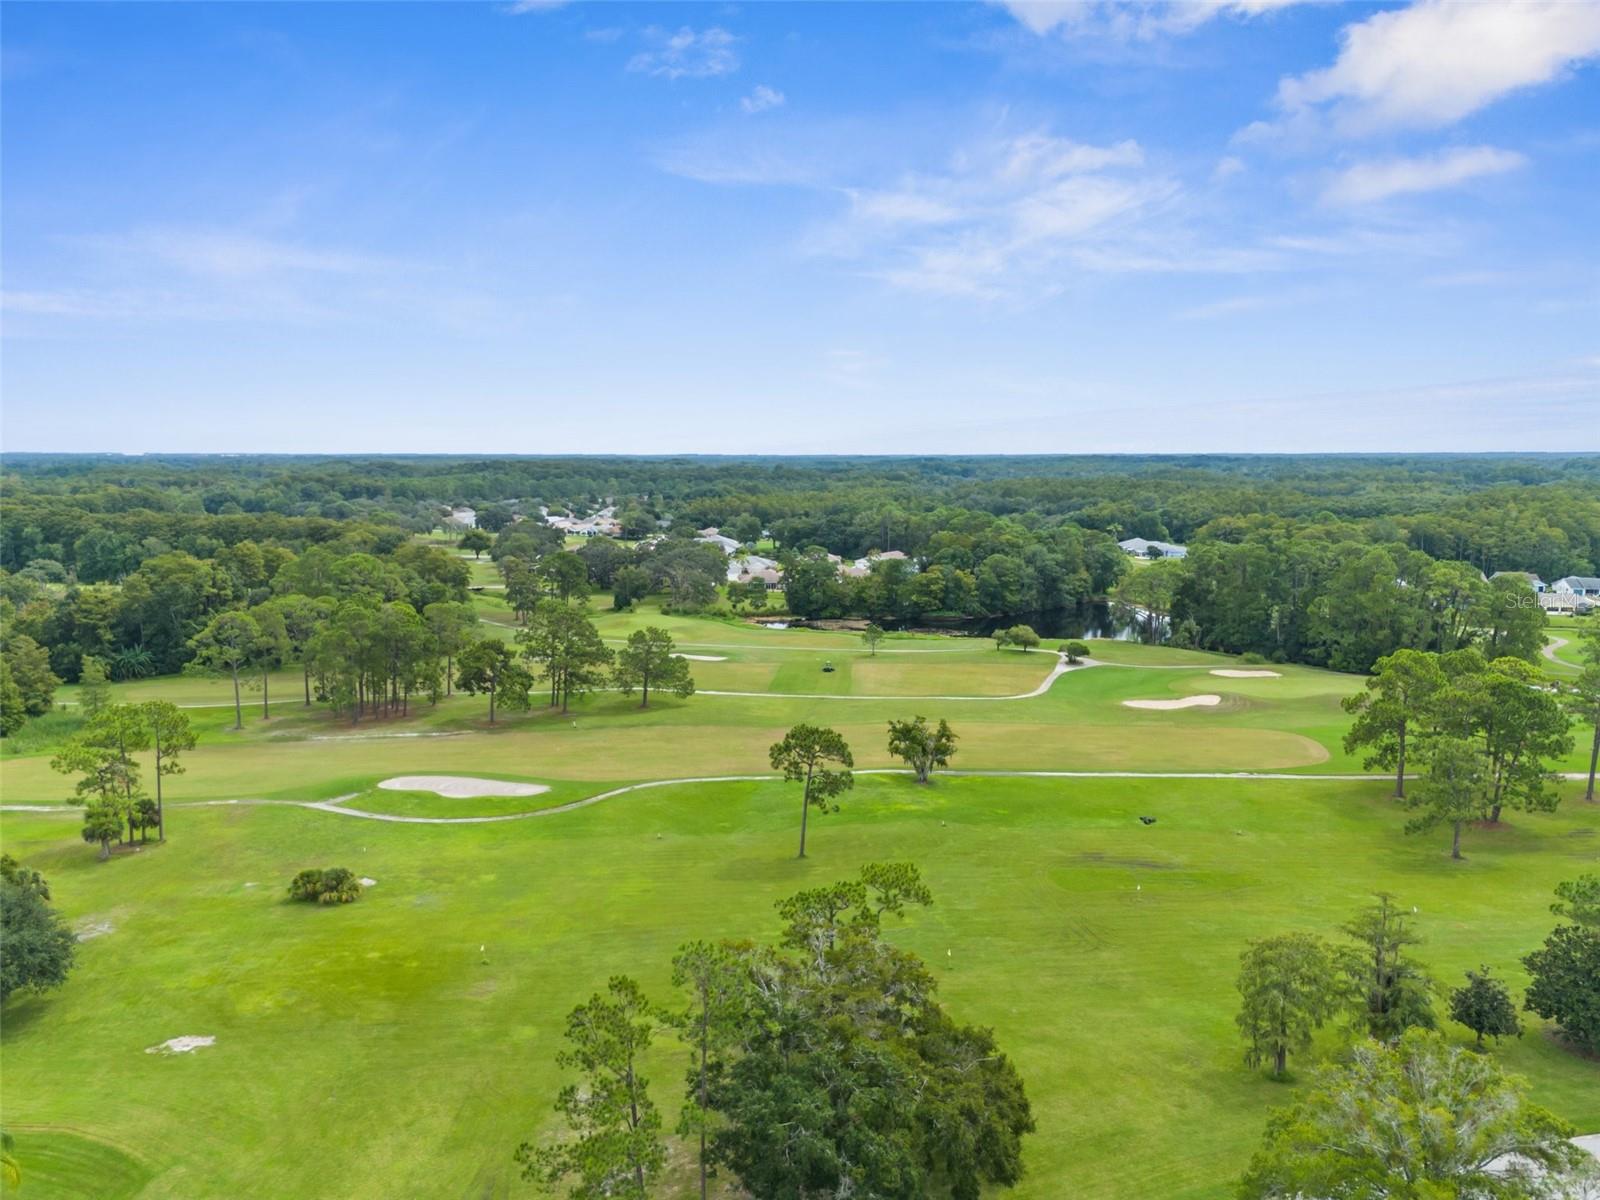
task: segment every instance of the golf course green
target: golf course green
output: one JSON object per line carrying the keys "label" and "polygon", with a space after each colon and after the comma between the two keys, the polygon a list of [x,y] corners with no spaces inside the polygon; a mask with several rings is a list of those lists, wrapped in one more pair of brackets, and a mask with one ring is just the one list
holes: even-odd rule
{"label": "golf course green", "polygon": [[[996,651],[988,640],[891,635],[871,654],[857,635],[595,609],[601,634],[614,644],[645,624],[667,628],[691,662],[699,692],[686,700],[594,693],[564,714],[541,707],[488,722],[484,696],[411,702],[409,716],[353,723],[304,704],[297,672],[273,675],[267,719],[258,693],[245,693],[244,729],[236,731],[229,681],[180,677],[117,686],[117,700],[165,698],[189,707],[201,741],[165,786],[168,839],[97,859],[49,755],[77,718],[56,714],[0,756],[4,848],[48,877],[56,904],[84,935],[77,968],[63,989],[8,1002],[3,1038],[7,1127],[28,1170],[21,1197],[535,1195],[511,1159],[516,1144],[557,1126],[552,1100],[567,1076],[554,1063],[566,1012],[615,974],[628,973],[665,1004],[673,949],[688,939],[772,937],[779,925],[772,903],[802,887],[850,877],[867,861],[916,862],[936,903],[888,930],[935,969],[945,1005],[959,1020],[992,1026],[1025,1080],[1038,1124],[1015,1197],[1210,1200],[1227,1195],[1287,1086],[1246,1068],[1233,1020],[1238,956],[1250,938],[1297,930],[1330,936],[1379,889],[1414,907],[1420,957],[1446,987],[1485,963],[1521,993],[1521,957],[1549,931],[1552,886],[1600,863],[1600,813],[1569,780],[1560,810],[1466,833],[1464,862],[1451,862],[1446,831],[1408,836],[1388,778],[1368,777],[1340,745],[1356,676],[1127,643],[1092,642],[1090,665],[1068,670],[1053,651]],[[853,747],[859,778],[837,813],[812,817],[807,859],[795,859],[798,789],[772,778],[766,749],[797,721],[835,727]],[[1587,1132],[1600,1129],[1597,1072],[1530,1018],[1527,1033],[1494,1051],[1542,1103]],[[918,714],[948,720],[961,740],[952,767],[924,788],[890,769],[885,722]],[[352,906],[292,905],[284,888],[299,869],[332,864],[374,881]],[[377,784],[408,775],[450,775],[547,785],[538,795],[463,797]],[[666,1036],[649,1053],[653,1091],[672,1126],[687,1052]],[[674,1142],[670,1197],[695,1193],[689,1148]],[[1220,699],[1184,710],[1131,710],[1124,700]],[[484,616],[511,625],[500,601],[479,597]],[[215,1038],[190,1050],[161,1050],[173,1038]],[[1328,1027],[1317,1050],[1332,1053],[1342,1035]],[[1215,670],[1276,671],[1242,679]]]}

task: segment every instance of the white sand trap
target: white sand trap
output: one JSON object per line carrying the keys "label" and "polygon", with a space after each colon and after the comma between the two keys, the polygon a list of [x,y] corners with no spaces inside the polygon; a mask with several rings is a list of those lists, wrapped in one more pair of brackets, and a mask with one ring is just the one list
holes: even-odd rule
{"label": "white sand trap", "polygon": [[727,661],[726,656],[722,656],[691,654],[677,654],[676,656],[690,661],[710,662]]}
{"label": "white sand trap", "polygon": [[376,885],[377,881],[374,879],[367,877],[360,877],[359,882],[365,889]]}
{"label": "white sand trap", "polygon": [[79,942],[85,942],[110,933],[114,931],[114,926],[108,921],[85,921],[77,930],[76,937]]}
{"label": "white sand trap", "polygon": [[398,776],[382,781],[377,785],[380,789],[406,791],[428,791],[450,798],[531,796],[546,792],[550,789],[544,785],[510,782],[458,776],[434,775]]}
{"label": "white sand trap", "polygon": [[1126,707],[1151,710],[1171,710],[1215,706],[1221,702],[1221,696],[1213,694],[1204,694],[1185,697],[1180,699],[1162,700],[1125,700],[1121,702]]}
{"label": "white sand trap", "polygon": [[145,1053],[188,1053],[200,1048],[208,1047],[214,1044],[217,1039],[213,1036],[198,1036],[190,1035],[172,1038],[158,1045],[147,1048]]}
{"label": "white sand trap", "polygon": [[1237,669],[1214,669],[1209,672],[1211,675],[1230,678],[1281,678],[1281,673],[1276,671],[1260,669],[1253,670]]}

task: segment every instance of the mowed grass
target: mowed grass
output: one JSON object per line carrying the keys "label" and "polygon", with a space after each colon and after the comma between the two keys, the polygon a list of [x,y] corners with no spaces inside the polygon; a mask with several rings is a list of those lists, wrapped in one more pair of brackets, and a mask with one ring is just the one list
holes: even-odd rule
{"label": "mowed grass", "polygon": [[[1242,1069],[1231,1023],[1236,956],[1248,937],[1295,928],[1329,932],[1379,886],[1420,907],[1428,960],[1446,977],[1486,961],[1521,984],[1517,960],[1547,932],[1550,887],[1597,863],[1600,810],[1578,803],[1467,839],[1467,864],[1449,863],[1442,838],[1407,838],[1384,781],[945,779],[925,790],[901,778],[862,776],[843,813],[815,819],[812,860],[794,861],[795,793],[780,782],[687,784],[627,793],[581,809],[483,825],[393,824],[274,804],[168,809],[172,841],[101,865],[77,836],[77,812],[0,816],[5,848],[47,873],[68,916],[115,927],[84,945],[81,968],[61,993],[8,1004],[4,1019],[5,1115],[30,1176],[24,1196],[523,1196],[509,1153],[544,1127],[561,1077],[552,1064],[565,1011],[621,970],[664,999],[671,950],[687,937],[770,935],[774,899],[881,858],[918,861],[940,901],[893,935],[933,962],[958,1017],[995,1026],[1024,1071],[1041,1121],[1019,1197],[1221,1197],[1257,1138],[1265,1109],[1289,1093]],[[1104,666],[1069,672],[1038,698],[1007,700],[1044,680],[1056,655],[994,650],[988,640],[892,635],[872,656],[853,633],[764,629],[739,621],[607,611],[591,605],[612,645],[644,625],[668,625],[683,651],[719,659],[691,664],[700,688],[761,694],[639,700],[598,692],[564,714],[539,706],[489,725],[485,697],[415,700],[408,716],[350,722],[301,703],[298,673],[274,675],[270,720],[246,696],[245,729],[234,731],[229,681],[185,676],[118,686],[114,698],[187,704],[202,741],[164,788],[168,802],[348,799],[349,808],[422,819],[537,812],[636,781],[769,772],[767,748],[798,720],[839,728],[863,769],[889,767],[884,723],[916,714],[949,719],[961,738],[955,766],[983,770],[1353,772],[1339,699],[1361,688],[1359,678],[1287,665],[1272,679],[1227,679],[1210,671],[1241,666],[1230,657],[1101,641],[1091,647]],[[1600,1129],[1595,1073],[1536,1032],[1501,1051],[1544,1101],[1586,1129]],[[48,758],[81,719],[69,709],[33,726],[0,757],[0,796],[8,803],[62,803],[72,790]],[[344,865],[379,882],[353,907],[330,912],[281,902],[286,881],[303,866]],[[391,775],[453,773],[549,783],[536,797],[458,799],[375,788]],[[1130,710],[1123,700],[1218,693],[1220,706],[1168,712]],[[682,1069],[676,1052],[664,1046],[652,1064],[658,1097],[670,1110]],[[217,1036],[217,1046],[173,1058],[142,1051],[185,1033]]]}
{"label": "mowed grass", "polygon": [[[350,721],[304,704],[293,672],[273,682],[271,719],[262,719],[259,701],[245,710],[245,730],[235,731],[226,680],[179,677],[116,686],[115,699],[169,698],[188,705],[202,744],[187,756],[188,773],[166,781],[171,800],[260,798],[318,799],[362,789],[389,775],[439,771],[478,772],[545,781],[644,780],[766,771],[768,747],[801,720],[831,726],[845,734],[861,767],[894,766],[886,751],[885,723],[919,714],[949,720],[960,737],[956,766],[994,770],[1281,771],[1343,773],[1361,770],[1361,756],[1345,754],[1341,741],[1349,721],[1339,701],[1362,687],[1360,678],[1298,666],[1276,666],[1279,678],[1231,679],[1210,672],[1241,666],[1231,657],[1098,640],[1090,649],[1106,665],[1068,672],[1037,698],[1006,699],[1036,688],[1057,661],[1054,653],[993,650],[987,640],[892,636],[874,657],[852,635],[803,630],[772,631],[739,622],[665,615],[652,611],[602,615],[601,624],[611,639],[653,622],[669,623],[682,650],[722,660],[690,663],[699,688],[759,695],[654,697],[648,710],[616,692],[596,692],[562,714],[541,704],[524,714],[505,710],[491,727],[485,697],[456,695],[435,705],[414,697],[409,716]],[[11,803],[50,803],[68,799],[71,782],[49,770],[49,756],[77,719],[69,713],[53,716],[0,753],[0,794]],[[1158,712],[1126,708],[1125,699],[1171,699],[1208,692],[1224,698],[1217,707]],[[1561,768],[1581,771],[1588,762],[1577,746]]]}
{"label": "mowed grass", "polygon": [[[683,785],[632,792],[583,809],[494,825],[394,825],[286,806],[174,809],[168,844],[100,864],[77,837],[75,815],[4,814],[6,848],[46,873],[69,919],[110,923],[113,931],[82,944],[80,967],[61,991],[7,1005],[3,1033],[6,1123],[17,1135],[29,1196],[531,1196],[510,1159],[517,1142],[555,1128],[550,1103],[565,1077],[553,1064],[565,1012],[615,973],[627,972],[665,1002],[672,950],[689,937],[771,937],[774,901],[799,888],[850,876],[867,860],[919,863],[938,900],[890,933],[934,966],[946,1005],[961,1020],[991,1025],[1025,1077],[1039,1123],[1016,1198],[1220,1199],[1257,1142],[1265,1113],[1291,1091],[1243,1068],[1232,1020],[1237,955],[1250,937],[1297,929],[1329,935],[1378,888],[1417,908],[1423,958],[1447,984],[1484,962],[1521,989],[1519,957],[1544,937],[1553,883],[1600,864],[1600,809],[1569,798],[1559,812],[1467,834],[1465,863],[1451,863],[1443,834],[1409,837],[1382,781],[943,779],[923,789],[900,777],[862,777],[841,812],[812,820],[811,858],[795,860],[795,789],[777,782]],[[1585,1130],[1600,1129],[1596,1065],[1564,1052],[1538,1023],[1494,1053],[1533,1082],[1533,1096]],[[284,884],[302,866],[344,865],[378,882],[354,905],[330,910],[284,902]],[[664,1039],[649,1063],[655,1094],[672,1124],[685,1056]],[[146,1048],[180,1035],[214,1035],[216,1045],[185,1055],[145,1054]],[[687,1170],[660,1194],[689,1197]]]}

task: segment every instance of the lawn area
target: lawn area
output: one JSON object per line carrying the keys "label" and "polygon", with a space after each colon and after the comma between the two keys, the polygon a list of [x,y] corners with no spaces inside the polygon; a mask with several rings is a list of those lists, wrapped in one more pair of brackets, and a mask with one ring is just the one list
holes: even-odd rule
{"label": "lawn area", "polygon": [[[1551,885],[1600,862],[1600,809],[1570,802],[1558,813],[1467,836],[1467,862],[1450,863],[1443,836],[1409,837],[1379,782],[945,779],[924,790],[901,778],[866,777],[838,813],[814,820],[811,859],[794,860],[794,790],[776,782],[685,785],[629,793],[580,810],[489,826],[391,825],[287,806],[174,809],[169,844],[100,864],[76,836],[75,816],[5,814],[6,847],[45,872],[72,921],[110,923],[112,931],[83,944],[81,967],[61,992],[8,1005],[4,1034],[7,1122],[31,1171],[25,1195],[151,1195],[389,1196],[411,1192],[498,1197],[536,1194],[514,1177],[511,1149],[546,1124],[561,1076],[552,1061],[564,1012],[614,972],[630,972],[663,1001],[672,949],[689,936],[770,936],[777,925],[770,904],[798,887],[850,875],[864,861],[905,858],[922,865],[937,906],[896,927],[892,937],[936,966],[946,1004],[960,1019],[992,1025],[1026,1078],[1039,1124],[1018,1198],[1221,1198],[1286,1089],[1244,1069],[1231,1021],[1236,958],[1248,937],[1290,929],[1329,933],[1377,887],[1418,908],[1426,960],[1445,981],[1484,961],[1521,986],[1518,958],[1548,930]],[[1586,1129],[1600,1129],[1596,1067],[1564,1053],[1537,1026],[1496,1053],[1533,1081],[1535,1097]],[[377,882],[356,905],[331,911],[282,901],[285,882],[304,865],[345,865]],[[670,1125],[683,1054],[662,1041],[650,1071]],[[179,1035],[215,1036],[217,1044],[182,1056],[143,1052]]]}
{"label": "lawn area", "polygon": [[[899,776],[861,776],[840,813],[814,818],[810,860],[794,860],[795,792],[777,781],[685,783],[624,792],[575,810],[543,812],[636,782],[769,773],[767,748],[799,720],[838,728],[863,769],[886,768],[885,722],[917,714],[950,720],[960,738],[956,768],[984,770],[1359,772],[1340,745],[1355,677],[1288,665],[1270,679],[1216,676],[1242,664],[1227,656],[1095,641],[1096,666],[1068,672],[1026,700],[1059,659],[962,638],[891,636],[872,656],[853,633],[763,629],[742,621],[607,611],[595,605],[603,635],[614,644],[648,623],[671,628],[703,690],[687,700],[593,694],[564,714],[540,706],[489,725],[484,696],[414,701],[409,716],[351,722],[302,704],[296,672],[274,676],[272,718],[250,705],[235,732],[227,680],[179,677],[116,686],[115,699],[166,697],[190,708],[201,742],[166,785],[170,842],[99,863],[79,838],[77,810],[0,816],[6,849],[46,873],[70,919],[112,928],[82,945],[81,966],[61,992],[7,1004],[3,1033],[7,1127],[17,1132],[30,1196],[385,1196],[414,1192],[491,1197],[535,1195],[513,1172],[511,1149],[546,1125],[561,1077],[552,1062],[564,1013],[615,972],[631,972],[664,1001],[671,952],[685,938],[771,935],[774,899],[881,858],[917,861],[939,900],[892,935],[936,965],[947,1004],[960,1019],[993,1025],[1025,1076],[1040,1122],[1018,1198],[1222,1198],[1285,1088],[1244,1071],[1232,1022],[1236,957],[1249,937],[1298,928],[1329,933],[1378,887],[1418,906],[1428,961],[1447,981],[1484,961],[1520,986],[1518,958],[1544,936],[1552,884],[1600,863],[1600,809],[1569,799],[1561,811],[1466,835],[1467,863],[1450,863],[1444,836],[1407,837],[1384,780],[1052,779],[946,777],[924,790]],[[1587,1129],[1600,1129],[1596,1072],[1535,1031],[1499,1051],[1545,1102]],[[48,759],[80,719],[71,709],[29,727],[0,757],[0,790],[8,803],[60,804],[72,790]],[[300,868],[338,864],[378,881],[356,905],[334,911],[283,903],[283,887]],[[539,796],[458,799],[375,787],[392,775],[449,773],[549,784]],[[488,824],[390,823],[295,806],[340,797],[348,808],[411,819],[539,815]],[[652,1064],[657,1096],[670,1110],[682,1072],[678,1050],[663,1043]],[[1220,695],[1216,707],[1150,712],[1124,700]],[[216,1045],[178,1056],[143,1050],[182,1035],[216,1036]]]}
{"label": "lawn area", "polygon": [[1555,679],[1570,680],[1576,678],[1585,665],[1583,635],[1588,630],[1594,628],[1594,619],[1557,618],[1551,620],[1546,631],[1546,639],[1542,662],[1546,674]]}

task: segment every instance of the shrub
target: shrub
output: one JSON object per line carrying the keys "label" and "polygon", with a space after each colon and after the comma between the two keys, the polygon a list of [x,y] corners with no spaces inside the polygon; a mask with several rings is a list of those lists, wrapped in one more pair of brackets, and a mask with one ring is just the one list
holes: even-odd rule
{"label": "shrub", "polygon": [[1239,656],[1241,662],[1248,665],[1261,665],[1267,663],[1267,658],[1261,654],[1256,652],[1246,652]]}
{"label": "shrub", "polygon": [[1025,652],[1040,646],[1040,637],[1031,627],[1025,624],[1018,624],[1007,630],[1007,637],[1010,643],[1019,647]]}
{"label": "shrub", "polygon": [[347,869],[340,866],[326,869],[305,869],[298,873],[290,883],[288,890],[292,899],[323,904],[348,903],[358,898],[362,890],[361,882]]}
{"label": "shrub", "polygon": [[1077,663],[1089,654],[1089,646],[1081,640],[1071,640],[1062,645],[1061,650],[1066,656],[1070,663]]}

